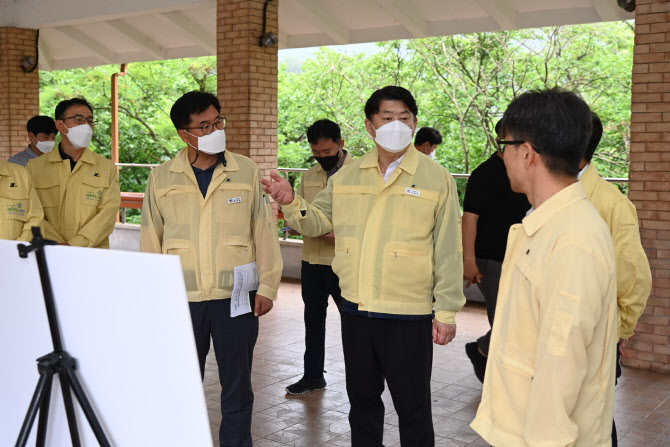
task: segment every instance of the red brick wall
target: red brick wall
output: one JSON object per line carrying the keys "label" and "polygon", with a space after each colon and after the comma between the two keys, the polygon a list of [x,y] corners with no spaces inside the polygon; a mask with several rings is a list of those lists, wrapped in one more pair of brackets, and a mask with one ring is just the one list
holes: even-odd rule
{"label": "red brick wall", "polygon": [[21,61],[24,56],[29,55],[35,56],[35,30],[6,27],[0,27],[0,159],[6,159],[13,154],[24,150],[28,142],[25,126],[28,119],[39,113],[39,74],[38,69],[31,73],[24,73],[21,67]]}
{"label": "red brick wall", "polygon": [[637,0],[632,95],[630,186],[629,197],[637,207],[643,244],[647,253],[652,270],[653,286],[647,307],[636,328],[636,333],[631,339],[625,352],[624,364],[641,368],[670,372],[670,3],[666,0]]}
{"label": "red brick wall", "polygon": [[[231,151],[249,156],[258,164],[264,175],[277,168],[278,159],[277,126],[277,87],[278,45],[268,48],[258,46],[262,31],[263,9],[264,0],[217,0],[218,95],[228,122],[226,131],[228,139],[227,146]],[[267,30],[278,34],[278,0],[269,4],[267,14]]]}

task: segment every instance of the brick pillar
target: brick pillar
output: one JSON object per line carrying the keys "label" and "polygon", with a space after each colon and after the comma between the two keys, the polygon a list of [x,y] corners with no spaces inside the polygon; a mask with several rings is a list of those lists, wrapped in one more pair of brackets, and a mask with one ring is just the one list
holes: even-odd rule
{"label": "brick pillar", "polygon": [[[258,164],[264,175],[278,167],[277,117],[278,73],[278,45],[268,48],[259,46],[259,39],[262,33],[263,12],[264,0],[217,0],[218,96],[222,103],[222,110],[228,121],[226,132],[228,137],[227,146],[231,151],[248,156]],[[266,30],[278,34],[278,0],[268,4]]]}
{"label": "brick pillar", "polygon": [[24,73],[21,67],[21,61],[24,56],[31,55],[35,58],[35,46],[36,30],[7,27],[0,27],[0,159],[6,159],[13,154],[24,150],[28,142],[25,125],[29,118],[39,113],[39,74],[38,69],[31,73]]}
{"label": "brick pillar", "polygon": [[670,372],[670,118],[670,3],[666,0],[637,0],[632,95],[630,186],[629,196],[638,210],[643,245],[647,253],[652,270],[653,288],[644,314],[640,319],[634,335],[628,345],[623,363],[630,366],[659,371]]}

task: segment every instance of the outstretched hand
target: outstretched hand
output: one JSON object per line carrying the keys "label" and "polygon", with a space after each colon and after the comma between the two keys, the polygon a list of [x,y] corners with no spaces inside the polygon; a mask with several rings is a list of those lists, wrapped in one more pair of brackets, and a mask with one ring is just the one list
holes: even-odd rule
{"label": "outstretched hand", "polygon": [[271,180],[261,178],[260,181],[265,192],[270,195],[277,202],[281,205],[285,205],[291,203],[294,198],[294,193],[290,183],[276,172],[272,171],[270,174]]}

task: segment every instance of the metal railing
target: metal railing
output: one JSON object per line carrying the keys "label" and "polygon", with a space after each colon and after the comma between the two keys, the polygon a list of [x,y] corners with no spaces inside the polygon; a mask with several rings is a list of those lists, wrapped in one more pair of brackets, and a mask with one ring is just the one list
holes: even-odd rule
{"label": "metal railing", "polygon": [[[144,193],[130,192],[122,192],[121,195],[120,220],[121,223],[126,223],[126,208],[137,209],[141,209],[143,201]],[[116,166],[120,168],[128,167],[152,169],[160,165],[158,164],[124,163],[116,163]],[[277,170],[284,178],[288,178],[288,173],[303,173],[307,171],[307,168],[278,168]],[[629,178],[609,178],[604,178],[607,182],[618,183],[629,183]],[[471,174],[455,173],[451,175],[457,179],[468,179]]]}

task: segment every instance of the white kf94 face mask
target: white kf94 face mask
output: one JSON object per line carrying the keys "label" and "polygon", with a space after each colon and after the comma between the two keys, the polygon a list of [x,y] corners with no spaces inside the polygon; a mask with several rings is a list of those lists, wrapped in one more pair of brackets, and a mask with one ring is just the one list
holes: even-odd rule
{"label": "white kf94 face mask", "polygon": [[72,128],[68,128],[65,126],[68,130],[67,137],[74,147],[78,149],[84,148],[89,146],[93,135],[93,130],[89,124],[82,124],[76,126]]}
{"label": "white kf94 face mask", "polygon": [[379,145],[387,151],[393,153],[399,152],[406,148],[412,141],[413,133],[413,129],[399,120],[395,120],[383,125],[376,129],[376,136],[374,139]]}
{"label": "white kf94 face mask", "polygon": [[49,152],[53,149],[55,145],[55,141],[39,141],[39,139],[35,145],[38,150],[44,154],[48,153]]}
{"label": "white kf94 face mask", "polygon": [[[198,141],[198,148],[188,143],[188,144],[195,149],[211,155],[218,154],[226,150],[226,137],[224,129],[218,129],[207,135],[197,137]],[[188,132],[186,132],[190,135],[196,136]]]}

